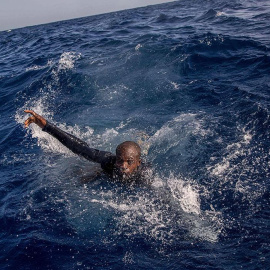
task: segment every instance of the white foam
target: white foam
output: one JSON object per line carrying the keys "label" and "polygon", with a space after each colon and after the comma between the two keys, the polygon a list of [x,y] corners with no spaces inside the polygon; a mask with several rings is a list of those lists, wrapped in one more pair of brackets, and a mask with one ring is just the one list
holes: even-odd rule
{"label": "white foam", "polygon": [[244,158],[249,150],[248,144],[249,145],[253,137],[250,131],[243,129],[245,128],[239,129],[241,128],[238,129],[242,131],[242,135],[240,135],[240,140],[236,142],[227,145],[226,147],[226,151],[224,154],[224,156],[221,161],[217,163],[213,166],[208,166],[208,171],[214,176],[223,176],[227,175],[230,171],[234,169],[234,160],[240,157]]}
{"label": "white foam", "polygon": [[140,51],[138,50],[144,46],[140,44],[137,44],[135,48],[136,51]]}
{"label": "white foam", "polygon": [[126,264],[130,264],[134,263],[133,254],[134,253],[130,252],[127,251],[124,256],[123,258],[123,262]]}
{"label": "white foam", "polygon": [[226,14],[227,13],[218,11],[216,14],[217,17],[224,16],[226,16]]}
{"label": "white foam", "polygon": [[[70,204],[69,211],[71,211],[69,217],[71,222],[80,226],[79,230],[82,231],[90,229],[99,230],[106,226],[105,221],[112,219],[116,227],[111,233],[118,235],[123,235],[131,239],[139,236],[149,240],[159,242],[163,245],[169,245],[187,236],[182,234],[183,230],[188,230],[188,234],[195,239],[202,239],[208,241],[217,241],[220,231],[216,226],[222,226],[221,220],[214,209],[209,213],[200,209],[200,197],[199,192],[195,184],[190,181],[181,179],[181,177],[174,177],[172,173],[169,178],[154,176],[153,181],[154,191],[140,191],[130,194],[123,194],[121,189],[114,187],[113,189],[101,190],[91,195],[78,192],[77,202],[73,198],[68,200]],[[98,219],[93,222],[93,209],[96,209],[95,217],[98,212]],[[98,228],[91,228],[96,225]]]}
{"label": "white foam", "polygon": [[222,43],[224,42],[224,37],[222,35],[218,35],[216,36],[210,37],[206,37],[203,39],[202,39],[198,41],[202,44],[205,44],[209,46],[212,46],[213,44],[213,42],[217,42]]}
{"label": "white foam", "polygon": [[180,178],[176,178],[172,175],[168,178],[167,183],[170,189],[172,195],[174,199],[178,201],[180,205],[183,210],[184,211],[188,213],[193,213],[198,215],[201,214],[200,205],[200,200],[198,191],[197,191],[191,186],[189,182],[185,182],[178,179]]}
{"label": "white foam", "polygon": [[175,90],[178,90],[180,87],[180,85],[175,82],[171,81],[170,82],[171,84]]}
{"label": "white foam", "polygon": [[[251,143],[253,139],[253,131],[244,127],[238,126],[238,140],[229,144],[224,148],[223,157],[219,162],[214,158],[211,160],[212,164],[207,167],[210,176],[218,179],[217,180],[225,191],[226,188],[233,189],[235,198],[236,197],[240,196],[241,201],[245,200],[250,203],[250,207],[254,206],[254,201],[261,197],[265,190],[265,186],[263,183],[263,179],[260,179],[258,168],[262,167],[262,162],[265,162],[265,157],[268,153],[264,153],[260,146],[252,144]],[[256,155],[259,151],[262,155],[259,157]]]}
{"label": "white foam", "polygon": [[43,66],[38,65],[34,65],[30,67],[26,68],[26,71],[39,70],[43,69],[47,67],[52,67],[54,63],[53,62],[52,60],[48,60],[47,64]]}
{"label": "white foam", "polygon": [[75,61],[81,58],[81,53],[71,52],[64,52],[60,57],[58,64],[58,71],[63,70],[73,69],[74,67]]}

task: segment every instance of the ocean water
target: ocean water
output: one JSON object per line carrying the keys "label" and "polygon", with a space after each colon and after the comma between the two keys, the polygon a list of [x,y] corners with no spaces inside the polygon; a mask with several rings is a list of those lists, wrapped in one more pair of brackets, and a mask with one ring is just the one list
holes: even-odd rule
{"label": "ocean water", "polygon": [[[8,31],[0,32],[0,211],[0,269],[217,269],[270,269],[270,207],[269,203],[270,103],[270,2],[265,0],[200,1],[196,0],[182,0],[176,2]],[[135,140],[141,144],[145,159],[153,165],[152,188],[132,188],[112,183],[104,176],[94,177],[97,165],[79,158],[36,126],[24,129],[23,122],[28,118],[23,109],[32,109],[53,123],[84,140],[93,147],[114,152],[117,145],[124,140]]]}

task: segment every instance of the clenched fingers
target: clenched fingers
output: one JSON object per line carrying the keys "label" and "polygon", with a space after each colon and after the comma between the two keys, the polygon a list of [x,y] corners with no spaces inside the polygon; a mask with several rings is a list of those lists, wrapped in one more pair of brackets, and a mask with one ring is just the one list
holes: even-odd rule
{"label": "clenched fingers", "polygon": [[24,123],[26,128],[32,123],[35,123],[36,122],[36,118],[33,116],[29,117]]}

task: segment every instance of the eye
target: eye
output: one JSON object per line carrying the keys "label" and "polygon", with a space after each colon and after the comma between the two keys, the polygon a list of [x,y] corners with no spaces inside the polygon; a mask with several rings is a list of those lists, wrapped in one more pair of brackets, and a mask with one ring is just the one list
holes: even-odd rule
{"label": "eye", "polygon": [[128,164],[131,165],[135,162],[132,160],[128,160]]}

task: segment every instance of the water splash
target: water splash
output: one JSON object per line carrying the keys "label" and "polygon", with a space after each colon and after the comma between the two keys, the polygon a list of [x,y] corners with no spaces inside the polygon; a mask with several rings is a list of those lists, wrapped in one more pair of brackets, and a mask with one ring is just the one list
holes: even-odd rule
{"label": "water splash", "polygon": [[[194,186],[189,182],[185,181],[178,177],[171,176],[167,179],[156,176],[153,183],[154,189],[146,190],[142,189],[127,191],[123,193],[122,187],[113,186],[108,189],[96,189],[100,182],[80,193],[80,197],[76,199],[66,198],[69,202],[69,220],[81,233],[86,234],[93,230],[92,225],[95,227],[95,230],[103,232],[103,237],[107,239],[112,234],[119,237],[133,241],[139,237],[148,241],[158,243],[163,246],[169,246],[190,237],[196,240],[203,240],[213,242],[217,241],[221,230],[222,224],[219,214],[213,210],[212,213],[200,210],[200,195]],[[95,211],[94,217],[93,221],[93,211]],[[218,225],[217,220],[220,221]]]}
{"label": "water splash", "polygon": [[66,70],[73,69],[76,61],[81,58],[81,53],[71,52],[64,52],[60,57],[58,64],[58,72],[62,70]]}

